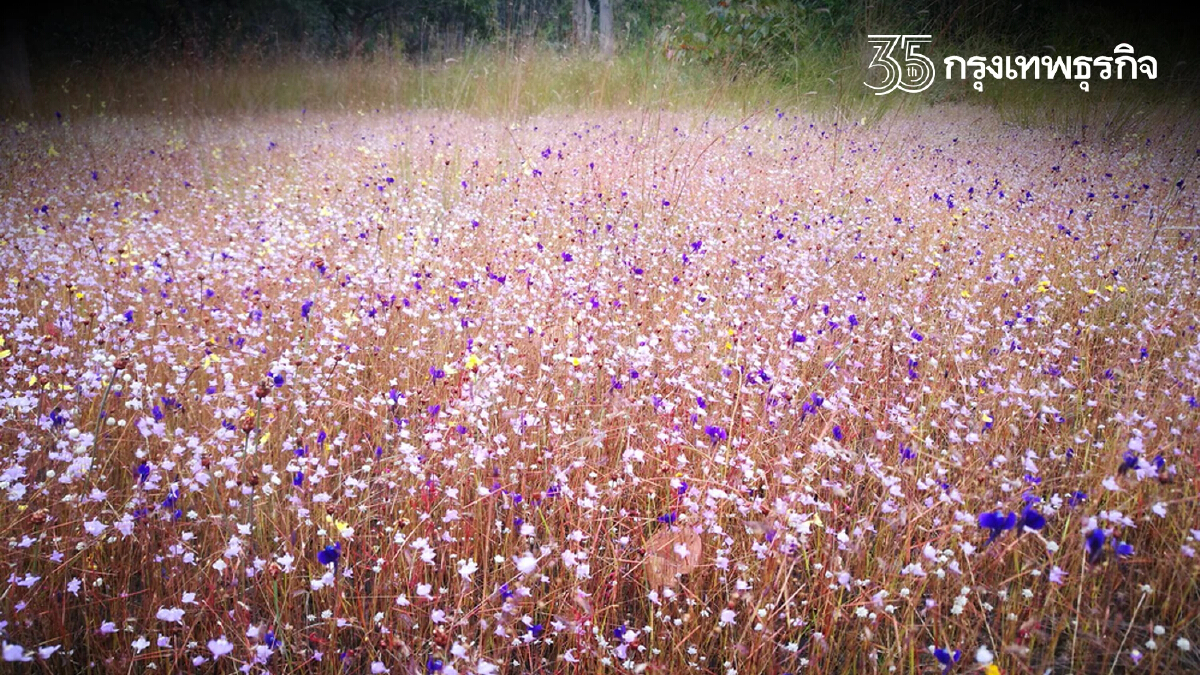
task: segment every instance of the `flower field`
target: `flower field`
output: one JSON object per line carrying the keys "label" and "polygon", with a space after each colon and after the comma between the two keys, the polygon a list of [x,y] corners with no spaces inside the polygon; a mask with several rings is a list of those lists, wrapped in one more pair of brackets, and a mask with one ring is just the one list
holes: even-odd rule
{"label": "flower field", "polygon": [[218,118],[96,116],[0,127],[0,622],[4,666],[17,672],[480,673],[1179,673],[1200,670],[1200,474],[1200,247],[1195,236],[1200,137],[1190,119],[1170,119],[1109,139],[1004,125],[984,108],[946,107],[839,123],[770,109],[743,119],[678,112],[579,112],[512,121],[450,113],[290,113]]}

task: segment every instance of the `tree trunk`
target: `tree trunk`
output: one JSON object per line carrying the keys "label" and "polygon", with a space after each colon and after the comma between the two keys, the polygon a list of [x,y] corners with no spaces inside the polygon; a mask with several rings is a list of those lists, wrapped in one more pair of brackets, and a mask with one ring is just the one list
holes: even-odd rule
{"label": "tree trunk", "polygon": [[25,37],[26,21],[23,4],[19,2],[17,8],[9,11],[0,21],[4,25],[0,37],[0,110],[8,108],[20,113],[32,112],[33,102],[29,63]]}
{"label": "tree trunk", "polygon": [[614,50],[613,19],[613,0],[599,0],[599,22],[600,44],[602,53],[606,59],[612,57]]}
{"label": "tree trunk", "polygon": [[574,0],[573,14],[576,42],[580,47],[586,47],[590,42],[591,31],[592,25],[592,8],[589,0]]}

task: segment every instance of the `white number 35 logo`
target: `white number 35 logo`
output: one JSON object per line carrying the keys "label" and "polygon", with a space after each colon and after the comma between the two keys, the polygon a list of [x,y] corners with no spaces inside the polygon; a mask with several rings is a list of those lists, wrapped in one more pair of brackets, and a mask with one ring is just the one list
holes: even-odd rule
{"label": "white number 35 logo", "polygon": [[[868,68],[884,68],[883,82],[877,86],[865,81],[866,86],[874,90],[877,96],[887,94],[897,89],[909,93],[919,93],[929,87],[935,76],[935,66],[927,56],[918,52],[919,46],[931,42],[931,35],[868,35],[868,42],[874,49],[874,54]],[[895,53],[899,45],[899,57],[903,60],[898,63]]]}

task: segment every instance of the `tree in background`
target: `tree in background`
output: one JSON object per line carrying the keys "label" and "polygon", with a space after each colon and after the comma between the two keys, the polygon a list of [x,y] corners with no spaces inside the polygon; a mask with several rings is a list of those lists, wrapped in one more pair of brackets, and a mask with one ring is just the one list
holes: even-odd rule
{"label": "tree in background", "polygon": [[613,30],[613,0],[599,0],[599,21],[600,41],[601,51],[606,58],[613,56],[615,44]]}

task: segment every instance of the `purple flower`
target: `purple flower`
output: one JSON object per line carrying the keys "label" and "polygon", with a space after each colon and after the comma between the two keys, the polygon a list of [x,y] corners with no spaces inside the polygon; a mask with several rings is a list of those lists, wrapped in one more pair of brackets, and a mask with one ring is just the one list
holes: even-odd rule
{"label": "purple flower", "polygon": [[1021,522],[1022,527],[1034,530],[1040,530],[1045,526],[1046,522],[1045,517],[1037,511],[1031,506],[1026,506],[1022,513]]}
{"label": "purple flower", "polygon": [[1123,456],[1121,464],[1118,469],[1118,474],[1123,474],[1132,469],[1136,469],[1138,465],[1138,458],[1136,454],[1131,451],[1127,451]]}
{"label": "purple flower", "polygon": [[1003,515],[1001,511],[985,512],[979,516],[978,522],[981,527],[992,531],[986,543],[991,543],[1002,533],[1015,527],[1017,520],[1016,514],[1010,511],[1007,516]]}
{"label": "purple flower", "polygon": [[340,557],[340,541],[334,545],[329,545],[317,553],[317,559],[320,564],[324,565],[337,564]]}
{"label": "purple flower", "polygon": [[956,650],[952,653],[937,647],[933,653],[938,662],[944,666],[943,673],[947,673],[952,669],[953,665],[961,659],[961,650]]}
{"label": "purple flower", "polygon": [[840,442],[844,439],[844,435],[839,425],[835,425],[833,428],[833,435],[835,439]]}
{"label": "purple flower", "polygon": [[1093,564],[1098,562],[1102,556],[1103,552],[1103,547],[1106,540],[1106,535],[1102,528],[1095,528],[1088,533],[1085,537],[1085,542],[1088,560]]}
{"label": "purple flower", "polygon": [[674,510],[657,518],[658,522],[670,525],[674,523],[678,517],[678,510]]}
{"label": "purple flower", "polygon": [[302,304],[301,308],[301,312],[302,318],[306,320],[308,319],[314,303],[312,300],[305,300]]}
{"label": "purple flower", "polygon": [[1115,538],[1113,544],[1115,553],[1119,557],[1128,557],[1134,555],[1134,550],[1133,546],[1125,542],[1118,542]]}
{"label": "purple flower", "polygon": [[572,262],[573,260],[573,256],[569,253],[564,251],[561,255],[563,261],[566,262]]}
{"label": "purple flower", "polygon": [[444,663],[442,659],[438,658],[431,658],[426,661],[426,670],[430,673],[436,673],[442,671],[444,667]]}
{"label": "purple flower", "polygon": [[910,335],[912,339],[918,342],[923,341],[924,337],[922,334],[915,330],[913,330]]}
{"label": "purple flower", "polygon": [[715,444],[719,441],[727,440],[727,432],[719,426],[710,425],[705,427],[704,431],[709,437],[711,442]]}

